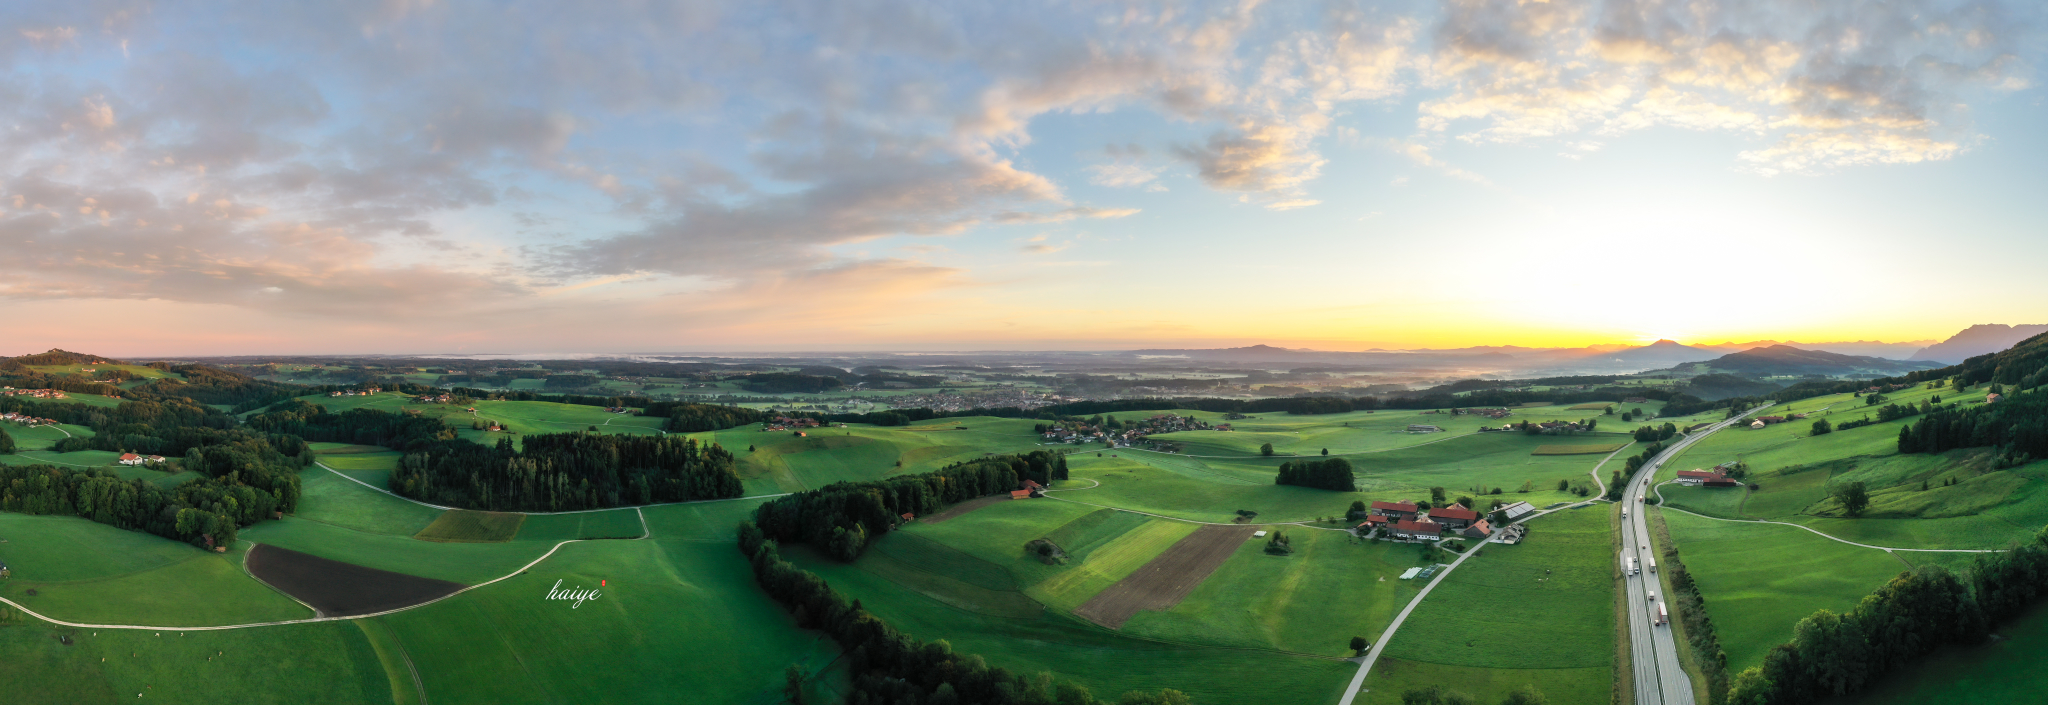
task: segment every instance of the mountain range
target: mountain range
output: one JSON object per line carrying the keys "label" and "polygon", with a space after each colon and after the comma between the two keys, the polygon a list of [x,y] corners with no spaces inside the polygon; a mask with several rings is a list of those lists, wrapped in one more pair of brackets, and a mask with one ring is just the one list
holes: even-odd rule
{"label": "mountain range", "polygon": [[1958,364],[1969,358],[2004,351],[2025,340],[2048,331],[2048,324],[2005,325],[2001,324],[1979,324],[1970,327],[1943,341],[1918,350],[1906,359],[1921,361],[1934,361],[1949,364]]}
{"label": "mountain range", "polygon": [[1900,374],[1917,370],[1941,367],[1941,363],[1925,361],[1901,361],[1875,357],[1846,355],[1824,351],[1810,350],[1779,344],[1733,353],[1702,363],[1706,367],[1719,371],[1754,377],[1789,375],[1838,375],[1859,373]]}

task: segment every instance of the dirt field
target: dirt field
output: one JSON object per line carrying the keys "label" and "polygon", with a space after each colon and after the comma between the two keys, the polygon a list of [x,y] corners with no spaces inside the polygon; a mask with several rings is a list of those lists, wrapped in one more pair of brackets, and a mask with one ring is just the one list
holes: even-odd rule
{"label": "dirt field", "polygon": [[961,502],[936,514],[918,518],[917,521],[929,523],[939,523],[961,515],[999,502],[1016,501],[1038,501],[1036,500],[1013,500],[1006,494],[1002,494]]}
{"label": "dirt field", "polygon": [[1075,610],[1075,614],[1105,627],[1117,629],[1139,610],[1165,610],[1175,606],[1218,567],[1223,564],[1254,531],[1251,527],[1208,525],[1183,538],[1144,566],[1095,596]]}
{"label": "dirt field", "polygon": [[344,563],[294,551],[259,544],[248,553],[247,564],[250,572],[265,583],[312,607],[323,617],[369,614],[421,603],[450,594],[466,586],[458,583],[423,578]]}

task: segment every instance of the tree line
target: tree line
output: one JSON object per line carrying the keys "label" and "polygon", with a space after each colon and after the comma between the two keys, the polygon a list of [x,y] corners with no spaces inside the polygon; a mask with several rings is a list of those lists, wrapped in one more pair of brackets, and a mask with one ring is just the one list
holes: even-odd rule
{"label": "tree line", "polygon": [[1275,480],[1276,484],[1300,486],[1336,491],[1353,492],[1357,491],[1352,465],[1344,458],[1331,458],[1324,460],[1310,460],[1282,462]]}
{"label": "tree line", "polygon": [[840,482],[818,489],[777,498],[756,508],[753,523],[766,537],[784,543],[805,543],[844,562],[857,558],[871,542],[898,524],[902,514],[927,515],[957,502],[1017,490],[1024,479],[1044,485],[1069,477],[1064,455],[1047,451],[1033,451],[1019,455],[990,457],[952,464],[933,472],[860,482]]}
{"label": "tree line", "polygon": [[494,448],[462,440],[438,441],[404,454],[389,481],[391,491],[420,501],[476,510],[556,512],[739,497],[744,491],[731,454],[715,444],[701,446],[693,439],[677,436],[640,436],[574,432],[524,436],[522,449],[514,449],[511,439],[502,437]]}
{"label": "tree line", "polygon": [[[1049,672],[1032,675],[1015,674],[1002,667],[989,667],[981,656],[957,654],[946,641],[925,642],[896,629],[840,593],[820,577],[781,558],[779,543],[750,521],[739,525],[738,549],[749,558],[757,582],[767,594],[791,610],[801,628],[821,630],[834,639],[846,655],[851,684],[847,705],[898,705],[906,702],[927,705],[1109,705],[1075,682],[1056,680]],[[1132,691],[1114,702],[1118,705],[1191,705],[1191,700],[1181,693],[1168,689],[1154,692]],[[791,684],[800,687],[801,673],[796,673]]]}
{"label": "tree line", "polygon": [[1731,705],[1798,705],[1858,692],[1886,675],[1945,645],[1981,643],[1996,625],[2020,615],[2048,592],[2048,529],[2043,529],[2030,541],[2005,552],[1980,554],[1961,577],[1938,565],[1920,566],[1889,581],[1844,614],[1823,609],[1797,623],[1792,640],[1772,648],[1761,665],[1748,668],[1734,678],[1727,700]]}
{"label": "tree line", "polygon": [[1901,427],[1897,444],[1900,453],[1935,453],[1958,448],[1995,446],[2002,457],[2001,464],[2008,467],[2048,456],[2048,395],[2038,391],[2016,393],[1997,403],[1959,408],[1953,406],[1930,413],[1918,422]]}

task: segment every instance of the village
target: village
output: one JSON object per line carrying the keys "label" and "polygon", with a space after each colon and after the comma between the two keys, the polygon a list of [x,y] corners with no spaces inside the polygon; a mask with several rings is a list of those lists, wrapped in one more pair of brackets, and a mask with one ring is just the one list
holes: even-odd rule
{"label": "village", "polygon": [[1212,425],[1195,417],[1161,413],[1140,421],[1124,422],[1110,416],[1103,420],[1070,420],[1051,425],[1040,424],[1035,427],[1045,442],[1074,444],[1105,443],[1111,447],[1134,447],[1142,444],[1151,449],[1173,452],[1178,451],[1178,444],[1149,439],[1150,435],[1197,430],[1233,431],[1232,425],[1228,423]]}

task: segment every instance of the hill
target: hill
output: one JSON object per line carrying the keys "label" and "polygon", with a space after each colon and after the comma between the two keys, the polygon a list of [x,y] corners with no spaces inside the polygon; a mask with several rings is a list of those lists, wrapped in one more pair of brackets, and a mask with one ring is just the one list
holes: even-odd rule
{"label": "hill", "polygon": [[1909,359],[1917,351],[1937,341],[1931,340],[1889,342],[1869,340],[1808,343],[1792,340],[1758,340],[1743,343],[1727,342],[1719,344],[1698,344],[1694,346],[1727,354],[1755,348],[1782,344],[1808,350],[1837,353],[1846,355],[1876,357],[1899,360]]}
{"label": "hill", "polygon": [[1726,355],[1706,362],[1706,366],[1718,371],[1755,377],[1790,375],[1840,375],[1860,373],[1899,374],[1938,367],[1938,363],[1900,361],[1801,349],[1785,345],[1775,345]]}
{"label": "hill", "polygon": [[1914,353],[1907,359],[1917,361],[1931,361],[1949,364],[1956,364],[1973,357],[1999,352],[2010,348],[2024,340],[2048,332],[2048,324],[2037,324],[2012,326],[2001,324],[1981,324],[1974,325],[1939,343],[1925,347]]}
{"label": "hill", "polygon": [[1765,395],[1777,391],[1780,386],[1734,375],[1717,373],[1696,376],[1688,380],[1685,392],[1703,400],[1714,401],[1736,397]]}

